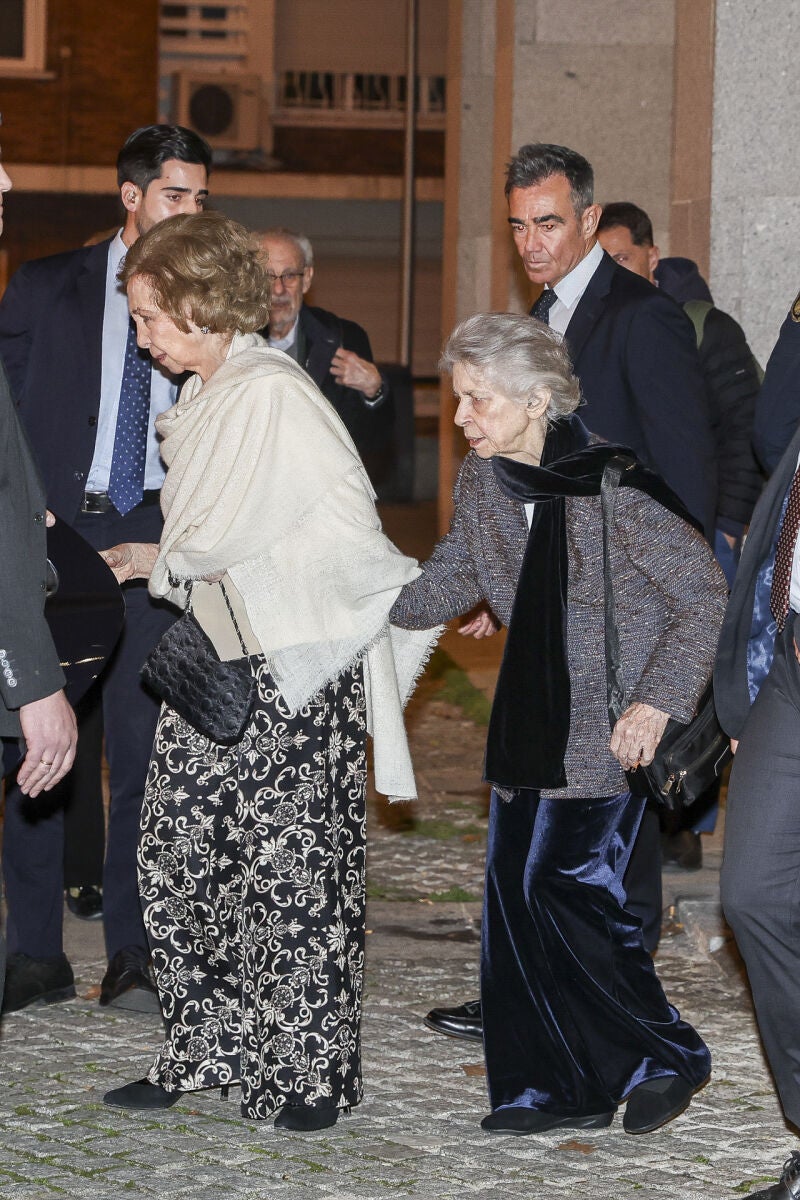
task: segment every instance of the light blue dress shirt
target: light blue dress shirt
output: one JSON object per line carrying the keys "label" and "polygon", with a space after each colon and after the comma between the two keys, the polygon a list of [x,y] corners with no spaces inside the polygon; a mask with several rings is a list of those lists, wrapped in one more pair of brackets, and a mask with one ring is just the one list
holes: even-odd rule
{"label": "light blue dress shirt", "polygon": [[[108,489],[127,339],[129,319],[127,298],[117,282],[117,273],[126,251],[120,231],[109,245],[102,340],[101,387],[99,414],[94,454],[86,485],[87,492],[104,492]],[[151,395],[144,486],[147,490],[160,489],[167,471],[160,457],[158,440],[154,424],[156,416],[173,406],[177,398],[177,386],[172,377],[153,364],[151,375]]]}

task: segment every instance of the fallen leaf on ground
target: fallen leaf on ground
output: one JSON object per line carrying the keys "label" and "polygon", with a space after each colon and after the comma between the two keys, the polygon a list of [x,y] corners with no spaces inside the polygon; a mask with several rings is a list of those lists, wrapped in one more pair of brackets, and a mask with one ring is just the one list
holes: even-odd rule
{"label": "fallen leaf on ground", "polygon": [[590,1143],[582,1143],[573,1139],[567,1142],[559,1144],[557,1148],[560,1150],[573,1151],[587,1155],[595,1152],[596,1146]]}
{"label": "fallen leaf on ground", "polygon": [[485,1065],[482,1063],[475,1063],[473,1064],[460,1064],[462,1069],[467,1076],[485,1076]]}

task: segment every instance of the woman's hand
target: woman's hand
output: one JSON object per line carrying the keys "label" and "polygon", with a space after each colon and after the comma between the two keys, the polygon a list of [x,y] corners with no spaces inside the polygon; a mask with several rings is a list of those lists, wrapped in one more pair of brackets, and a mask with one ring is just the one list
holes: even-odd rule
{"label": "woman's hand", "polygon": [[500,624],[488,608],[482,607],[468,614],[464,624],[459,626],[457,632],[463,636],[471,636],[477,639],[493,636],[500,629]]}
{"label": "woman's hand", "polygon": [[669,714],[646,704],[637,702],[631,705],[623,712],[614,728],[609,745],[610,750],[626,771],[634,769],[639,765],[649,765],[652,761],[669,719]]}
{"label": "woman's hand", "polygon": [[113,572],[117,580],[121,584],[136,578],[149,578],[158,553],[158,545],[149,543],[122,543],[103,551],[98,552]]}

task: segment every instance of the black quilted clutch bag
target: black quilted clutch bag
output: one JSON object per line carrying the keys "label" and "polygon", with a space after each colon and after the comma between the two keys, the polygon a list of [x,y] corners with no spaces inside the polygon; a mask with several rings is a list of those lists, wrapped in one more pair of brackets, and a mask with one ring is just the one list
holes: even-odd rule
{"label": "black quilted clutch bag", "polygon": [[[200,733],[211,740],[224,745],[234,745],[241,740],[252,713],[257,693],[256,680],[251,671],[247,659],[221,662],[213,645],[189,609],[168,629],[147,659],[141,671],[143,682]],[[247,653],[231,611],[242,648]]]}

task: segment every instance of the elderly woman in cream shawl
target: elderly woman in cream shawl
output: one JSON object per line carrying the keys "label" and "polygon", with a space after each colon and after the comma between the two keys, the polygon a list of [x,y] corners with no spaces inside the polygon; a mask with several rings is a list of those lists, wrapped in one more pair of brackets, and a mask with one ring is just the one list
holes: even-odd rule
{"label": "elderly woman in cream shawl", "polygon": [[167,1035],[147,1078],[107,1093],[106,1103],[129,1108],[168,1108],[186,1091],[240,1083],[242,1115],[264,1119],[277,1111],[276,1127],[300,1130],[324,1129],[361,1098],[359,1031],[363,963],[366,733],[373,733],[377,787],[399,798],[415,794],[402,720],[401,705],[432,637],[402,643],[400,630],[389,634],[388,612],[401,587],[419,573],[415,562],[400,554],[382,534],[372,490],[356,451],[339,417],[300,367],[253,332],[267,322],[269,287],[266,272],[244,229],[216,213],[169,218],[137,240],[120,271],[141,346],[170,373],[193,372],[176,405],[156,421],[168,474],[161,494],[165,521],[161,545],[125,544],[103,554],[119,578],[149,577],[150,593],[186,605],[186,581],[192,581],[192,611],[224,660],[243,655],[220,585],[224,584],[258,683],[257,705],[241,742],[231,748],[208,741],[165,704],[160,717],[145,795],[139,856],[142,901]]}

